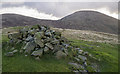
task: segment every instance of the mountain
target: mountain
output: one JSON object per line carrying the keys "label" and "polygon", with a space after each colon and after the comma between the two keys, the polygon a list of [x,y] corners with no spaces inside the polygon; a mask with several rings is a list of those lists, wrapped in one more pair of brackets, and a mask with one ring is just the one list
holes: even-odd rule
{"label": "mountain", "polygon": [[30,17],[20,15],[16,14],[2,14],[2,24],[3,28],[6,27],[18,26],[33,25],[37,24],[44,25],[48,25],[54,27],[66,29],[70,29],[83,30],[88,30],[102,32],[108,33],[117,34],[118,26],[118,20],[114,18],[107,15],[103,14],[99,12],[93,11],[79,11],[77,12],[76,12],[67,16],[62,18],[63,19],[57,20],[50,20],[38,19]]}

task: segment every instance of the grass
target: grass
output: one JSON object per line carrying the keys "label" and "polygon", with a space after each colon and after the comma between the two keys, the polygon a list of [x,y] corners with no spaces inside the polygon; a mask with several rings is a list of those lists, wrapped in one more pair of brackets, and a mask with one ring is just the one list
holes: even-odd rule
{"label": "grass", "polygon": [[[6,42],[3,42],[3,49],[2,53],[3,51],[2,58],[3,58],[2,63],[2,71],[5,72],[70,72],[69,67],[67,63],[68,63],[68,59],[66,58],[67,59],[63,59],[59,60],[55,58],[52,54],[47,54],[42,57],[41,57],[40,61],[37,61],[32,57],[28,55],[26,58],[24,54],[16,53],[14,57],[8,57],[4,56],[5,51],[6,52],[5,50],[7,46]],[[18,51],[21,45],[19,44],[17,45],[16,45],[15,49],[18,49]],[[6,38],[3,38],[3,41],[6,41]]]}
{"label": "grass", "polygon": [[[58,60],[54,58],[55,57],[50,54],[44,55],[41,59],[40,61],[36,61],[32,56],[32,58],[29,56],[25,57],[24,54],[17,53],[14,57],[5,57],[4,54],[6,52],[5,50],[7,46],[6,42],[9,40],[6,35],[3,34],[2,37],[3,48],[2,49],[3,54],[2,55],[2,71],[5,72],[70,72],[68,64],[67,63],[71,60],[65,59]],[[94,62],[99,66],[100,72],[118,72],[118,45],[116,44],[100,43],[96,42],[84,41],[82,40],[68,39],[72,42],[70,42],[72,46],[81,48],[83,50],[88,52],[98,59],[100,59],[100,61],[97,61],[93,59],[89,59],[90,62]],[[15,48],[19,50],[21,45],[16,45],[16,47]],[[17,29],[16,27],[15,29]]]}
{"label": "grass", "polygon": [[78,47],[84,50],[85,51],[89,52],[91,54],[98,59],[100,59],[100,62],[97,61],[96,63],[99,65],[99,68],[101,72],[118,72],[118,45],[114,44],[103,43],[93,42],[86,41],[80,40],[71,40],[71,45],[77,47]]}

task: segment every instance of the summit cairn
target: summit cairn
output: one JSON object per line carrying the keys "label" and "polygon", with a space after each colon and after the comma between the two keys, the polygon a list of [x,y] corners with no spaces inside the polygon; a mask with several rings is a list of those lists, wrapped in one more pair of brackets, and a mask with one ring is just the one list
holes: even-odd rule
{"label": "summit cairn", "polygon": [[[54,30],[51,30],[50,27],[45,26],[41,26],[37,25],[37,27],[24,27],[24,28],[19,30],[19,32],[11,34],[8,35],[9,40],[10,38],[10,43],[8,43],[14,47],[17,43],[22,43],[23,45],[19,51],[21,52],[19,53],[26,53],[24,54],[33,56],[38,59],[39,58],[45,54],[47,54],[51,53],[55,54],[57,59],[64,58],[68,55],[68,51],[67,49],[69,45],[69,44],[66,43],[68,42],[67,39],[61,36],[61,33]],[[12,56],[18,51],[14,52],[16,51],[12,52],[9,52],[4,55],[8,56]]]}
{"label": "summit cairn", "polygon": [[[70,43],[65,37],[61,36],[61,33],[57,31],[49,29],[51,28],[47,26],[42,26],[38,25],[33,27],[28,27],[28,26],[21,29],[17,32],[16,33],[8,34],[8,38],[10,39],[7,46],[8,46],[6,50],[8,51],[5,54],[5,56],[11,57],[15,55],[17,53],[23,54],[26,56],[24,57],[31,56],[36,60],[40,60],[41,57],[47,54],[53,54],[57,59],[66,58],[68,56],[71,61],[67,63],[69,64],[67,65],[70,65],[70,68],[72,72],[90,72],[89,69],[89,67],[91,71],[92,69],[92,72],[97,72],[96,67],[94,68],[93,69],[92,65],[89,65],[88,60],[87,56],[88,57],[90,57],[95,58],[88,53],[89,52],[84,52],[83,50],[79,48],[75,48],[70,45],[69,43]],[[19,45],[19,49],[18,47]]]}

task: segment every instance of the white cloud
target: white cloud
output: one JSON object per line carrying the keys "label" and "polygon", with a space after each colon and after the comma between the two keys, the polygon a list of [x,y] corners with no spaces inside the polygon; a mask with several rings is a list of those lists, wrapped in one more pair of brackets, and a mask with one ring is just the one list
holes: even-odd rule
{"label": "white cloud", "polygon": [[56,17],[51,14],[42,13],[38,12],[38,10],[37,9],[29,8],[25,6],[21,6],[23,7],[14,7],[4,8],[0,9],[0,14],[8,13],[12,13],[19,14],[32,17],[40,19],[46,19],[57,20],[61,18]]}
{"label": "white cloud", "polygon": [[120,0],[0,0],[3,2],[118,2]]}
{"label": "white cloud", "polygon": [[98,11],[99,12],[107,15],[115,18],[118,19],[118,13],[113,12],[115,13],[110,13],[110,11],[106,8],[101,8],[99,9],[81,9],[81,12],[83,10],[87,10]]}

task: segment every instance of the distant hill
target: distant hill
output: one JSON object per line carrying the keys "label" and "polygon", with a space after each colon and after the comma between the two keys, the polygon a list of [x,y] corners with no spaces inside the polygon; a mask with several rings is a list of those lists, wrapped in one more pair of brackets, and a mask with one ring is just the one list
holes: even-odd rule
{"label": "distant hill", "polygon": [[3,28],[6,27],[20,26],[31,25],[39,24],[42,25],[48,25],[54,27],[66,29],[70,29],[83,30],[89,30],[93,31],[104,32],[108,33],[117,34],[118,26],[118,20],[114,18],[98,12],[94,11],[80,11],[76,12],[65,17],[59,20],[50,20],[38,19],[31,17],[24,16],[16,14],[2,14],[2,24]]}

